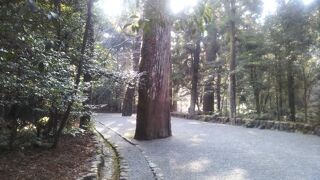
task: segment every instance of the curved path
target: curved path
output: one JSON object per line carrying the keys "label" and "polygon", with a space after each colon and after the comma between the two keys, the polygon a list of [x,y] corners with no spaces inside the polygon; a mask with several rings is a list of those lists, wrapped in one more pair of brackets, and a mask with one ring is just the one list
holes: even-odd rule
{"label": "curved path", "polygon": [[[150,141],[137,141],[132,139],[135,127],[135,117],[123,117],[119,114],[96,114],[95,121],[96,128],[100,132],[107,138],[118,146],[120,153],[128,163],[130,171],[128,173],[129,179],[143,180],[154,179],[153,173],[150,168],[150,162],[148,163],[145,158],[146,155],[150,161],[158,166],[158,171],[163,173],[164,179],[173,180],[198,180],[206,179],[210,180],[219,179],[255,179],[268,180],[272,179],[287,180],[320,180],[320,138],[316,136],[267,130],[251,129],[241,127],[219,124],[215,124],[177,118],[172,118],[172,126],[173,136],[169,138]],[[125,140],[130,140],[134,145],[131,144]]]}

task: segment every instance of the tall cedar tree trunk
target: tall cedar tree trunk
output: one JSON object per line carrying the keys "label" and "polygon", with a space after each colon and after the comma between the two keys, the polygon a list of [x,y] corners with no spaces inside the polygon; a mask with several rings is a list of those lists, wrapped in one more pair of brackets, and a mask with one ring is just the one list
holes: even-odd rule
{"label": "tall cedar tree trunk", "polygon": [[83,66],[85,54],[87,47],[91,47],[93,42],[89,42],[92,36],[91,36],[93,32],[93,25],[92,16],[93,4],[94,0],[88,0],[87,3],[87,17],[85,29],[83,37],[83,40],[81,50],[81,56],[78,63],[77,68],[77,73],[75,79],[74,93],[72,97],[73,97],[68,104],[67,108],[61,120],[61,122],[57,132],[55,135],[54,139],[53,148],[56,148],[59,142],[62,131],[67,123],[70,114],[72,109],[72,107],[75,101],[75,97],[79,88],[79,86],[83,70]]}
{"label": "tall cedar tree trunk", "polygon": [[289,119],[292,121],[295,121],[295,100],[294,83],[293,66],[293,64],[294,58],[288,60],[287,73],[287,78],[288,84],[287,89],[288,87],[288,99],[289,103],[290,115]]}
{"label": "tall cedar tree trunk", "polygon": [[[126,91],[124,100],[123,101],[122,116],[131,116],[133,112],[134,94],[135,94],[136,84],[137,83],[133,82],[129,84]],[[141,48],[141,37],[139,36],[137,37],[136,37],[133,49],[133,71],[138,72],[139,68],[139,64]]]}
{"label": "tall cedar tree trunk", "polygon": [[235,4],[235,0],[230,0],[230,19],[231,17],[230,24],[230,54],[229,77],[229,113],[230,118],[235,118],[236,116],[236,77],[235,73],[236,67],[236,39],[235,34],[236,32],[235,21],[234,19],[236,15],[235,13],[236,9]]}
{"label": "tall cedar tree trunk", "polygon": [[[210,26],[210,28],[208,31],[208,44],[206,50],[206,61],[208,65],[208,67],[211,67],[212,69],[212,61],[213,63],[216,59],[218,50],[217,38],[217,34],[215,28],[212,26]],[[214,112],[214,88],[213,84],[214,80],[214,76],[213,75],[209,75],[209,78],[206,80],[204,89],[203,102],[203,110],[205,113]],[[208,71],[211,72],[213,71]]]}
{"label": "tall cedar tree trunk", "polygon": [[171,28],[168,9],[168,0],[146,0],[144,10],[144,17],[150,20],[147,24],[143,33],[143,41],[141,53],[141,59],[139,71],[144,74],[140,77],[138,94],[139,96],[138,102],[137,113],[135,137],[133,138],[140,140],[149,140],[159,138],[163,138],[171,136],[170,98],[170,64]]}
{"label": "tall cedar tree trunk", "polygon": [[199,69],[200,55],[201,51],[200,42],[201,44],[200,36],[196,43],[196,46],[193,53],[192,73],[192,79],[191,96],[191,100],[189,109],[189,113],[191,114],[195,114],[195,107],[197,102],[198,96],[197,89],[198,89],[197,85],[198,87],[199,72],[198,74]]}

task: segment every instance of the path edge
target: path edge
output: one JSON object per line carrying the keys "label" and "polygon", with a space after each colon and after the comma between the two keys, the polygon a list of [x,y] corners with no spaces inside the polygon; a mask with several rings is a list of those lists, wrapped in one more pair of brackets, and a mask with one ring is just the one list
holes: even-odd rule
{"label": "path edge", "polygon": [[[147,156],[147,154],[141,147],[141,146],[135,143],[130,139],[126,137],[123,136],[119,133],[113,129],[105,125],[99,121],[96,120],[96,121],[105,127],[110,130],[121,138],[125,141],[134,146],[139,150],[145,159],[153,175],[155,180],[165,180],[164,175],[158,165],[152,162],[149,156]],[[127,169],[128,164],[126,163],[125,164]],[[103,136],[100,132],[98,133]],[[115,146],[117,147],[118,146],[114,145]],[[121,158],[122,160],[124,159],[122,158]]]}

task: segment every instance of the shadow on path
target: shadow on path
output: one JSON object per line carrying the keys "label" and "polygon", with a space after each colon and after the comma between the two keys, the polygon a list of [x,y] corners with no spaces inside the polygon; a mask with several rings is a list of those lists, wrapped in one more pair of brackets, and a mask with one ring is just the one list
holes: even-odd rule
{"label": "shadow on path", "polygon": [[[172,124],[173,136],[169,138],[150,141],[137,141],[132,138],[134,133],[135,123],[135,117],[123,117],[119,114],[97,114],[96,120],[115,131],[139,146],[144,151],[146,156],[159,167],[164,175],[165,179],[179,179],[183,180],[202,179],[286,179],[310,179],[315,180],[320,178],[320,138],[312,135],[295,134],[275,131],[254,129],[249,129],[241,127],[218,124],[207,123],[176,118],[172,118]],[[136,173],[135,166],[141,166],[143,158],[137,154],[142,153],[133,149],[128,143],[114,138],[113,142],[123,149],[124,157],[128,156],[131,161],[130,168]],[[144,174],[147,169],[142,167],[138,174]],[[133,176],[132,179],[145,179],[137,176]],[[113,138],[111,134],[106,132],[106,136]]]}

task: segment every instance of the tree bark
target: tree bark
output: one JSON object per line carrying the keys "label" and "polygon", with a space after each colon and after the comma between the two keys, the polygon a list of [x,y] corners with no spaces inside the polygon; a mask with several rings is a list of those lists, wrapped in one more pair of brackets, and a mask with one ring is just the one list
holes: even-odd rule
{"label": "tree bark", "polygon": [[169,90],[170,92],[170,54],[171,28],[168,9],[168,0],[146,0],[145,4],[144,15],[149,21],[146,26],[143,35],[143,41],[141,53],[141,61],[139,71],[142,75],[139,82],[139,94],[136,124],[136,129],[134,138],[140,140],[147,140],[171,136],[170,99]]}
{"label": "tree bark", "polygon": [[289,103],[290,115],[289,119],[292,121],[295,121],[295,100],[294,83],[293,66],[293,59],[289,59],[288,62],[287,71],[287,75],[288,87],[287,85],[288,91],[288,99]]}
{"label": "tree bark", "polygon": [[203,104],[203,109],[204,113],[214,112],[214,85],[213,83],[215,78],[213,72],[212,73],[213,68],[213,64],[212,63],[216,60],[217,54],[217,53],[219,49],[217,41],[217,33],[215,28],[214,25],[210,25],[208,29],[208,39],[206,51],[206,63],[208,64],[209,70],[209,78],[206,80],[204,89]]}
{"label": "tree bark", "polygon": [[192,73],[192,80],[191,85],[192,83],[191,92],[191,100],[189,109],[189,113],[191,114],[195,114],[195,107],[197,102],[198,96],[198,91],[197,93],[198,86],[199,72],[198,74],[199,69],[200,55],[201,50],[200,43],[201,43],[200,36],[196,43],[194,52],[193,53]]}
{"label": "tree bark", "polygon": [[235,0],[230,0],[230,19],[231,17],[230,24],[230,52],[229,77],[229,114],[230,118],[235,118],[236,116],[236,77],[235,73],[236,67],[236,41],[235,32],[236,34],[235,20],[234,20],[236,15],[235,13],[236,9],[235,4]]}
{"label": "tree bark", "polygon": [[213,79],[206,81],[205,83],[203,99],[203,111],[206,115],[207,114],[211,112],[214,112],[214,93],[213,82],[212,84]]}
{"label": "tree bark", "polygon": [[91,115],[90,112],[91,110],[89,105],[92,104],[92,76],[93,76],[89,69],[90,67],[90,60],[94,55],[94,29],[92,19],[93,21],[92,14],[93,6],[93,2],[86,2],[88,3],[87,8],[88,6],[87,15],[87,20],[85,33],[87,34],[87,39],[85,45],[86,46],[83,52],[88,58],[86,59],[86,63],[83,64],[83,69],[81,73],[83,73],[83,82],[88,84],[88,86],[83,89],[83,94],[87,95],[87,99],[83,102],[84,112],[85,112],[80,118],[79,128],[87,128],[91,119]]}
{"label": "tree bark", "polygon": [[123,99],[122,112],[122,116],[132,116],[133,110],[133,102],[135,90],[135,84],[129,84],[127,87],[124,100]]}
{"label": "tree bark", "polygon": [[[136,85],[135,81],[128,85],[123,102],[122,112],[122,116],[131,116],[133,112],[134,97],[136,86]],[[141,37],[139,36],[137,37],[136,37],[133,50],[134,50],[133,55],[133,71],[138,72],[139,68],[139,64],[141,47]]]}

